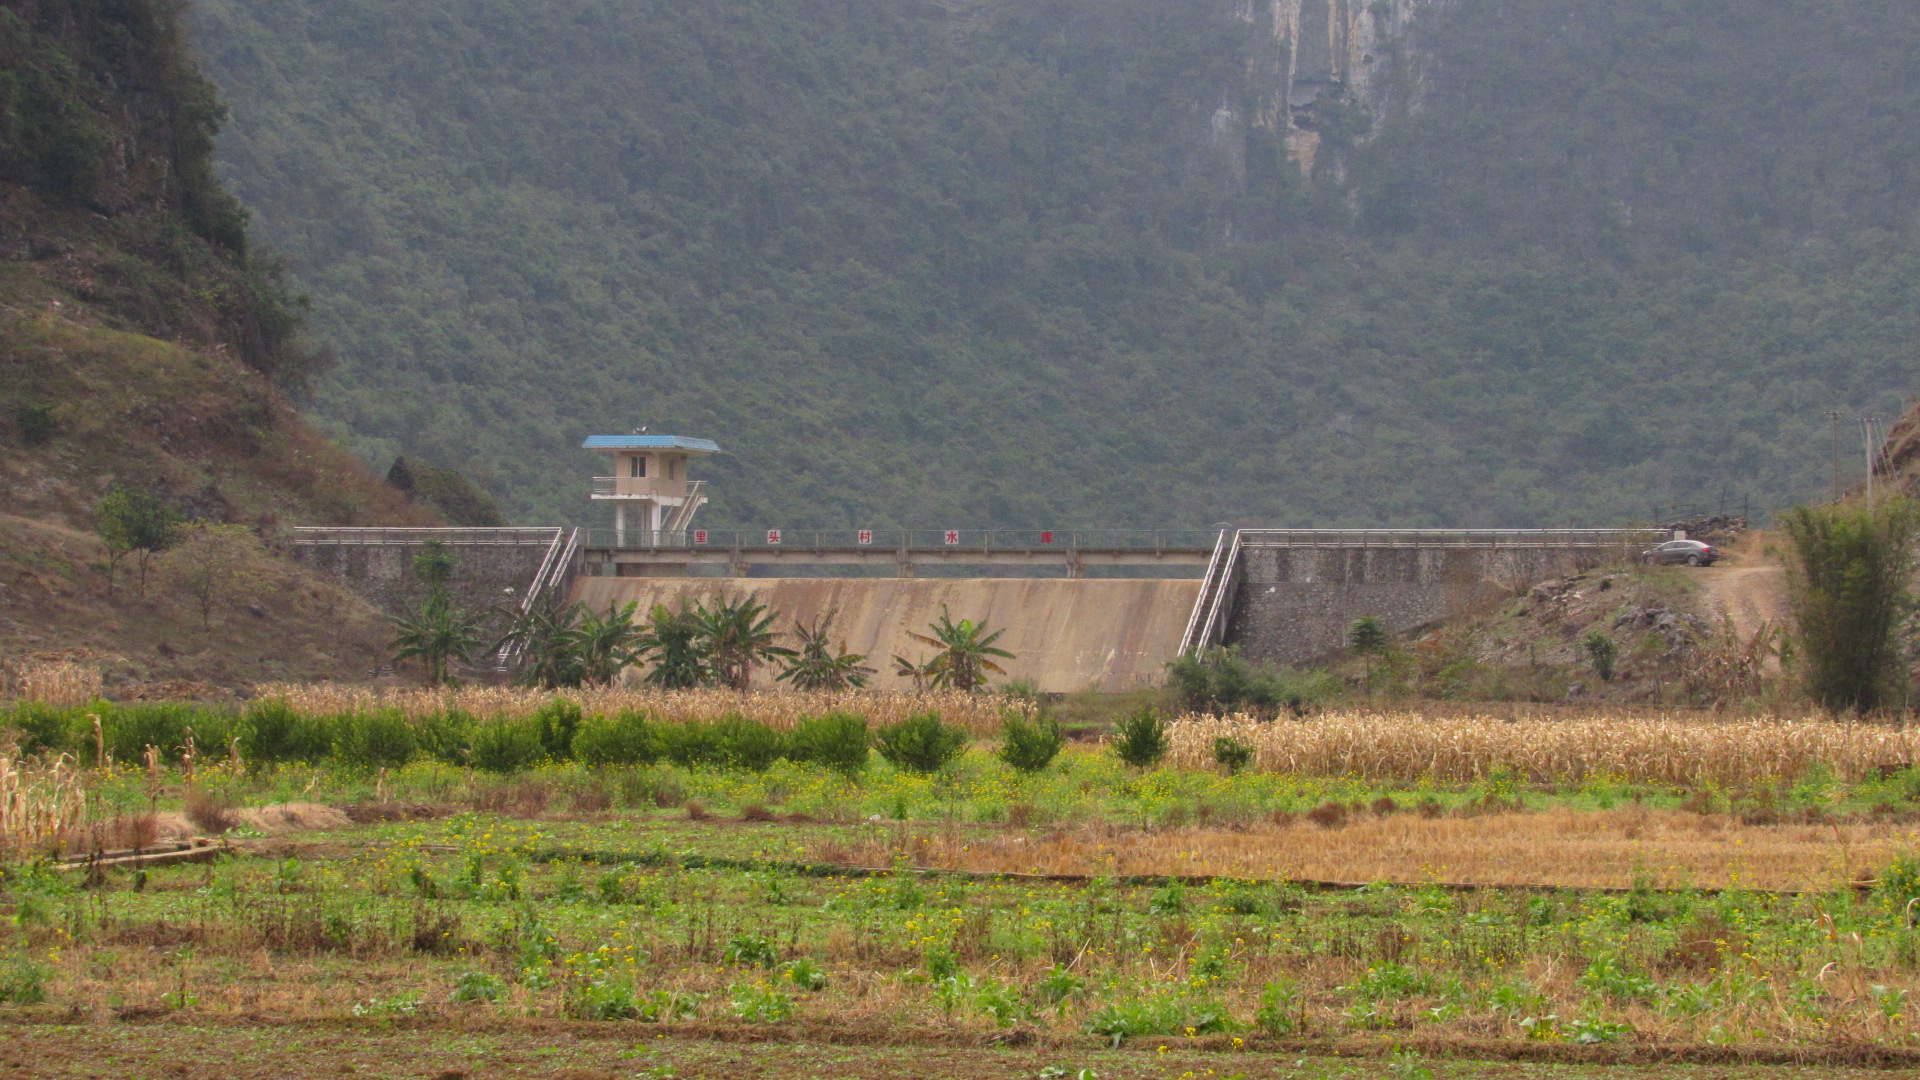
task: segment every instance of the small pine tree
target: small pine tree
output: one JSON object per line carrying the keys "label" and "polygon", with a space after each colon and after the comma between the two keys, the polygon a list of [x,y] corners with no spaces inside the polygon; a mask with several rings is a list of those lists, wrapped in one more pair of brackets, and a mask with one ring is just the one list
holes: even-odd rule
{"label": "small pine tree", "polygon": [[1009,765],[1022,772],[1034,773],[1046,768],[1056,757],[1063,743],[1063,737],[1058,722],[1043,714],[1030,723],[1019,710],[1008,710],[1003,718],[1002,743],[997,755]]}
{"label": "small pine tree", "polygon": [[1390,638],[1382,620],[1374,616],[1366,616],[1356,619],[1350,624],[1347,636],[1348,648],[1351,653],[1363,658],[1365,692],[1371,696],[1371,669],[1374,658],[1384,655],[1390,647]]}
{"label": "small pine tree", "polygon": [[1130,766],[1143,769],[1152,767],[1164,757],[1169,747],[1166,718],[1157,710],[1149,707],[1141,709],[1119,720],[1115,725],[1114,752],[1121,761]]}
{"label": "small pine tree", "polygon": [[929,711],[912,715],[898,723],[879,730],[874,737],[875,750],[898,769],[925,774],[936,773],[964,752],[967,736],[963,730],[944,724],[937,712]]}

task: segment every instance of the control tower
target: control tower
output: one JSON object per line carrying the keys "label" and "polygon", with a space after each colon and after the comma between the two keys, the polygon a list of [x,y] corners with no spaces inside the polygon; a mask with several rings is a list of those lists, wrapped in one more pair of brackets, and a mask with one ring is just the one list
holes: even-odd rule
{"label": "control tower", "polygon": [[[691,459],[723,452],[714,441],[670,435],[650,435],[643,429],[632,435],[592,435],[585,440],[582,448],[610,455],[610,474],[593,478],[592,499],[614,503],[616,547],[628,546],[629,524],[633,529],[636,546],[682,545],[695,513],[706,501],[704,482],[688,478]],[[630,522],[629,509],[638,515]]]}

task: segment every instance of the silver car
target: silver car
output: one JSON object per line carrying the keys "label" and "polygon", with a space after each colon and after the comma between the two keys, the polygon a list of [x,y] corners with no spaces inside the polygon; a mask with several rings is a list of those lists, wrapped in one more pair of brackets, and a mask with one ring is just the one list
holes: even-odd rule
{"label": "silver car", "polygon": [[1642,553],[1641,560],[1646,565],[1674,565],[1703,566],[1710,565],[1724,554],[1721,550],[1701,541],[1693,540],[1674,540],[1649,549]]}

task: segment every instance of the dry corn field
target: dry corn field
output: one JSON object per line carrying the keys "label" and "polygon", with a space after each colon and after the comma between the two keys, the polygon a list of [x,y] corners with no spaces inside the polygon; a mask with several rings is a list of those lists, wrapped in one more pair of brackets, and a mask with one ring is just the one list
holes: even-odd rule
{"label": "dry corn field", "polygon": [[917,866],[985,873],[1097,876],[1154,876],[1413,884],[1441,882],[1483,885],[1594,888],[1748,888],[1794,892],[1826,890],[1870,876],[1897,854],[1914,849],[1915,828],[1886,822],[1750,826],[1731,816],[1642,809],[1586,812],[1557,808],[1542,812],[1427,818],[1411,813],[1343,812],[1335,824],[1323,825],[1307,819],[1219,828],[1136,829],[1107,824],[1016,832],[989,838],[931,834],[821,847],[815,857],[883,867],[901,858]]}
{"label": "dry corn field", "polygon": [[23,700],[40,702],[61,707],[78,707],[99,699],[103,691],[103,676],[98,666],[69,662],[48,662],[21,664],[8,680],[16,696]]}
{"label": "dry corn field", "polygon": [[733,713],[782,729],[792,728],[801,718],[845,710],[864,716],[876,727],[895,723],[917,712],[937,711],[947,723],[960,725],[978,737],[997,733],[1006,710],[1024,706],[1003,697],[955,692],[866,692],[736,691],[715,689],[673,691],[639,688],[614,688],[548,691],[497,687],[383,690],[335,684],[269,684],[257,688],[258,697],[283,700],[302,713],[322,715],[364,712],[379,708],[396,708],[413,720],[437,712],[457,711],[480,717],[528,715],[557,696],[577,701],[585,713],[644,712],[668,721],[710,720]]}
{"label": "dry corn field", "polygon": [[1188,717],[1170,726],[1170,763],[1195,769],[1213,766],[1215,739],[1230,737],[1255,750],[1251,767],[1268,772],[1404,783],[1472,784],[1507,770],[1522,780],[1565,783],[1607,777],[1628,782],[1720,787],[1795,781],[1822,765],[1846,782],[1913,765],[1920,753],[1920,728],[1816,719],[1706,719],[1682,718],[1427,716],[1419,713],[1333,712],[1303,720],[1263,722],[1247,717]]}
{"label": "dry corn field", "polygon": [[80,824],[86,809],[86,794],[80,771],[69,757],[62,756],[51,760],[23,760],[10,753],[0,754],[0,847],[9,858],[30,858],[59,848]]}

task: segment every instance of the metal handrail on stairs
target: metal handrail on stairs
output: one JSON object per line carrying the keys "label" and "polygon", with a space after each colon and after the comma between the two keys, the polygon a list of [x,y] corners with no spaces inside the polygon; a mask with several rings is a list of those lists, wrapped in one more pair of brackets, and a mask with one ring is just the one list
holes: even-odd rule
{"label": "metal handrail on stairs", "polygon": [[685,534],[703,498],[702,491],[706,482],[702,480],[695,480],[688,483],[684,501],[675,508],[663,527],[662,531],[669,534]]}
{"label": "metal handrail on stairs", "polygon": [[[557,528],[540,565],[521,600],[520,611],[523,616],[531,613],[548,591],[557,586],[580,548],[581,530]],[[502,646],[496,657],[498,670],[506,670],[521,653],[521,642],[511,641]]]}
{"label": "metal handrail on stairs", "polygon": [[[1224,529],[1220,532],[1193,608],[1183,634],[1177,656],[1196,654],[1205,648],[1207,643],[1201,640],[1202,628],[1211,626],[1210,616],[1214,606],[1213,602],[1228,572],[1226,559],[1229,551],[1229,531]],[[1238,542],[1236,533],[1232,550],[1237,551]]]}

